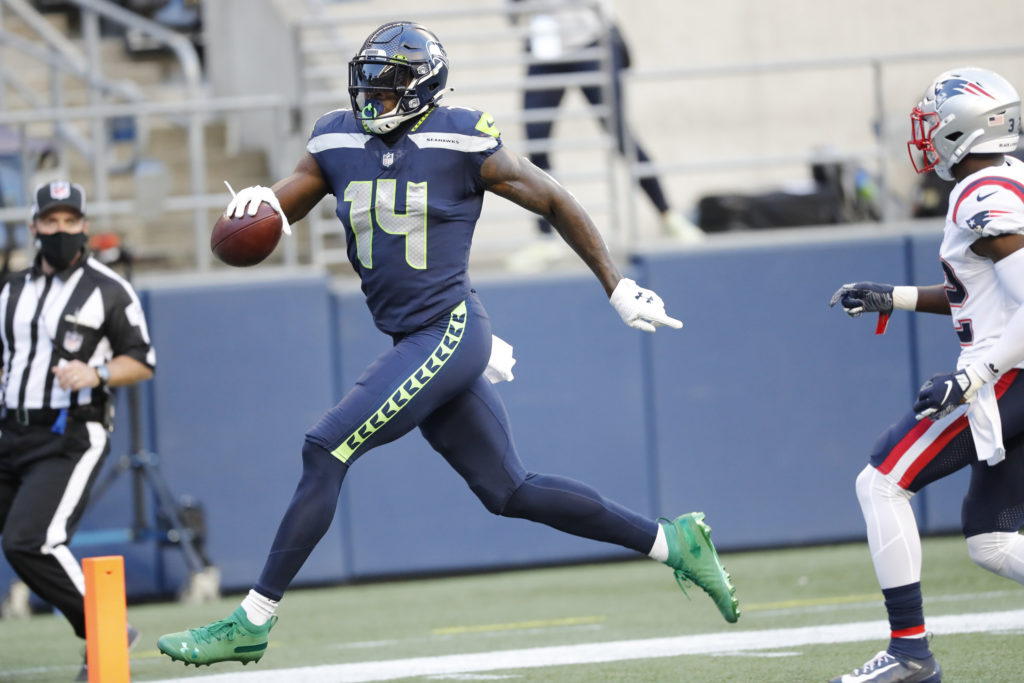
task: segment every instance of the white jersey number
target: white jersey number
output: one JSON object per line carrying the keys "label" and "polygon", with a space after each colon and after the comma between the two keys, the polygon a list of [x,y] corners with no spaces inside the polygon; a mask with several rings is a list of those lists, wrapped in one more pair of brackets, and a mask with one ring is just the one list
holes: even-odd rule
{"label": "white jersey number", "polygon": [[344,191],[344,200],[350,203],[349,222],[356,239],[357,253],[360,263],[367,268],[373,268],[373,241],[374,223],[387,234],[405,236],[405,259],[410,267],[421,270],[426,268],[427,210],[427,183],[406,182],[406,209],[404,213],[395,213],[397,181],[393,179],[381,179],[374,181],[351,181]]}
{"label": "white jersey number", "polygon": [[954,328],[959,339],[961,346],[968,346],[974,343],[974,334],[971,318],[955,318],[956,310],[961,307],[967,299],[968,295],[966,288],[956,275],[952,267],[946,261],[940,259],[941,264],[946,278],[945,291],[954,319]]}

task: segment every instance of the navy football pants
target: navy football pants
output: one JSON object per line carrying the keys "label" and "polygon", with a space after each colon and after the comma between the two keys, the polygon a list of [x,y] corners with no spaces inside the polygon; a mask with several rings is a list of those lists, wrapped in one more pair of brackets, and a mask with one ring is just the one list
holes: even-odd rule
{"label": "navy football pants", "polygon": [[464,480],[491,513],[539,522],[571,534],[616,544],[644,553],[651,551],[657,531],[657,523],[606,499],[586,485],[568,478],[527,472],[515,451],[507,412],[496,390],[482,374],[490,356],[491,328],[487,315],[475,294],[448,315],[416,332],[395,338],[394,345],[371,364],[348,393],[307,433],[303,454],[303,475],[279,528],[269,556],[255,589],[267,597],[278,600],[333,520],[340,490],[349,466],[370,449],[394,441],[416,427]]}
{"label": "navy football pants", "polygon": [[972,467],[970,485],[962,505],[962,530],[965,537],[991,532],[1016,532],[1024,523],[1024,373],[1018,370],[1010,370],[997,381],[996,390],[1007,457],[995,467],[978,460],[967,417],[961,409],[938,421],[926,419],[918,420],[910,411],[881,435],[872,450],[870,463],[880,472],[896,481],[901,488],[916,493],[930,483],[968,466]]}

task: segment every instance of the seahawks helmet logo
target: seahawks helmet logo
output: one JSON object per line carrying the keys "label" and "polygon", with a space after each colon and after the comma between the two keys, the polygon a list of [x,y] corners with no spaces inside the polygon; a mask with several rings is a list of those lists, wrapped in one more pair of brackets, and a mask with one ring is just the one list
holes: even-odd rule
{"label": "seahawks helmet logo", "polygon": [[426,42],[426,49],[429,61],[432,67],[436,68],[438,60],[447,65],[448,61],[446,53],[441,44],[437,41],[428,39]]}

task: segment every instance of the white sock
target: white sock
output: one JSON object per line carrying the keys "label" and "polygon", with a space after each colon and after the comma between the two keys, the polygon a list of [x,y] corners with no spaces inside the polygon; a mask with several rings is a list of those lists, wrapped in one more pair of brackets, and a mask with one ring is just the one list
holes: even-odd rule
{"label": "white sock", "polygon": [[659,521],[657,535],[652,548],[648,554],[649,557],[663,563],[667,561],[669,557],[669,551],[665,531]]}
{"label": "white sock", "polygon": [[241,606],[245,612],[248,620],[255,626],[262,626],[273,616],[278,606],[278,601],[271,600],[251,589],[247,595],[242,601]]}

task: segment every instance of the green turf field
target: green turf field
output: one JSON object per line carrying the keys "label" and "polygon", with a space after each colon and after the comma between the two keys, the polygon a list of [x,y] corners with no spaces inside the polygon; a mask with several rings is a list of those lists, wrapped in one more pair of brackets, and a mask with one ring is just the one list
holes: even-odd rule
{"label": "green turf field", "polygon": [[[131,658],[132,680],[145,681],[207,677],[225,681],[315,681],[386,680],[380,677],[355,677],[355,669],[339,665],[421,658],[419,670],[392,666],[389,680],[628,681],[694,681],[779,682],[822,681],[862,663],[885,645],[884,612],[865,544],[722,555],[735,579],[743,613],[738,624],[726,625],[709,599],[698,590],[689,602],[676,587],[670,570],[648,560],[293,591],[282,604],[267,656],[257,665],[222,664],[198,669],[171,662],[154,649],[158,635],[227,616],[241,596],[227,596],[220,603],[188,607],[172,603],[129,606],[129,619],[144,632],[143,640]],[[941,623],[932,645],[949,681],[1015,682],[1024,680],[1024,654],[1019,653],[1024,627],[1024,588],[973,566],[961,538],[927,539],[924,545],[926,616]],[[71,681],[80,661],[79,644],[62,618],[45,614],[26,620],[0,621],[0,681]],[[572,664],[537,666],[533,654],[562,645],[577,658]],[[878,621],[864,626],[867,640],[828,642],[835,626]],[[477,661],[476,671],[423,674],[423,666],[452,661]],[[670,639],[688,654],[650,656],[659,640]],[[994,633],[983,632],[998,613],[1010,613],[1011,624]],[[732,649],[735,640],[784,639],[769,646],[741,644]],[[802,634],[796,644],[784,640],[794,633]],[[292,667],[334,667],[283,672]],[[811,645],[806,634],[826,640]],[[612,661],[592,661],[595,652]],[[474,655],[456,660],[449,655]]]}

